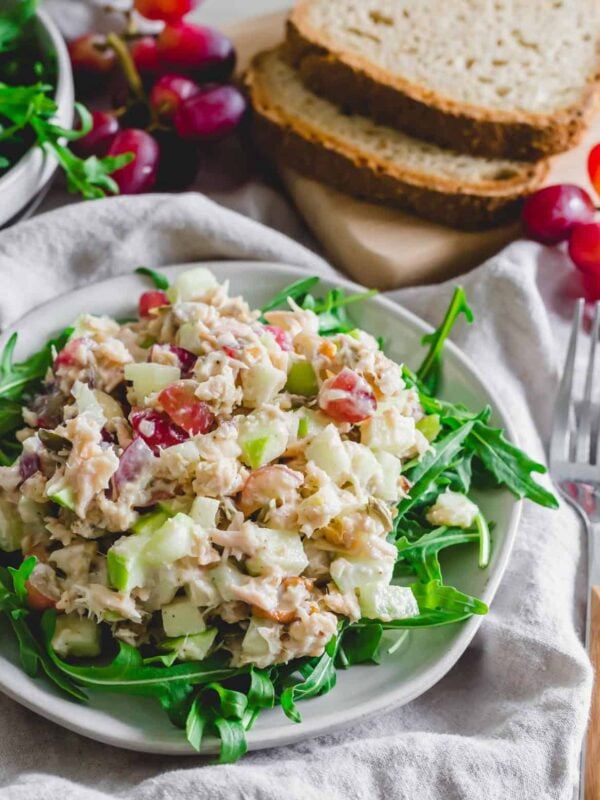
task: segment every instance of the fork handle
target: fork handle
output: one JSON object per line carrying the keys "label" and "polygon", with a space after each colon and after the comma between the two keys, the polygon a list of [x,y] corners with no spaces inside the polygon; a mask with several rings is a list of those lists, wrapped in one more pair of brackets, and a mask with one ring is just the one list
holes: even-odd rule
{"label": "fork handle", "polygon": [[592,700],[587,732],[585,766],[585,800],[600,800],[600,585],[593,585],[590,589],[590,608],[588,649],[591,662],[594,669],[594,681],[592,693]]}

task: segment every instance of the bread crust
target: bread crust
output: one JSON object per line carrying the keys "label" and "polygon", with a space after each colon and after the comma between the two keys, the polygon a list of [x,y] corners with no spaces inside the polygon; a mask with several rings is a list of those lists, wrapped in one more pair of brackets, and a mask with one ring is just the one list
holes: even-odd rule
{"label": "bread crust", "polygon": [[546,162],[523,165],[527,175],[503,181],[483,181],[465,186],[454,180],[406,171],[368,156],[352,146],[316,133],[298,119],[286,116],[272,103],[260,80],[261,62],[271,54],[267,52],[256,56],[243,79],[253,108],[253,137],[258,150],[267,159],[279,166],[287,166],[356,197],[400,208],[436,222],[467,230],[477,230],[502,224],[517,217],[523,198],[539,186],[547,171]]}
{"label": "bread crust", "polygon": [[348,110],[370,116],[377,121],[450,149],[470,154],[499,158],[534,160],[567,150],[578,144],[596,109],[600,76],[600,63],[596,75],[590,78],[580,104],[551,115],[504,111],[457,103],[434,92],[390,74],[357,55],[340,50],[322,31],[315,30],[307,21],[307,6],[311,0],[301,0],[287,20],[287,46],[290,59],[309,88]]}

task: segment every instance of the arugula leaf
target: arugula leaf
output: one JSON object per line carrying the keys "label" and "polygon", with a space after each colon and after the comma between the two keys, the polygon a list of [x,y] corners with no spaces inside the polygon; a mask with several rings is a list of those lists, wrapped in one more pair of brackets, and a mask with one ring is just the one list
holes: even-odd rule
{"label": "arugula leaf", "polygon": [[201,751],[202,743],[205,730],[209,721],[206,711],[201,704],[201,697],[197,696],[194,700],[187,716],[185,727],[187,740],[193,748],[199,752]]}
{"label": "arugula leaf", "polygon": [[426,583],[430,581],[442,581],[442,575],[438,557],[440,551],[448,547],[479,541],[480,537],[479,532],[469,532],[459,528],[440,527],[426,533],[416,541],[409,541],[404,535],[396,543],[398,550],[398,560],[409,561],[420,581]]}
{"label": "arugula leaf", "polygon": [[379,663],[379,648],[383,632],[382,625],[375,619],[372,624],[367,626],[357,626],[351,625],[346,628],[342,635],[342,642],[338,651],[338,666],[346,668],[355,664],[368,662]]}
{"label": "arugula leaf", "polygon": [[435,611],[445,613],[486,615],[488,611],[487,605],[479,599],[463,593],[451,586],[441,584],[440,580],[433,580],[426,583],[415,583],[410,587],[414,594],[421,612]]}
{"label": "arugula leaf", "polygon": [[504,485],[519,498],[525,497],[543,506],[550,508],[558,508],[558,502],[555,496],[535,481],[532,477],[532,473],[538,473],[543,474],[547,471],[545,467],[529,458],[524,452],[512,444],[506,439],[502,430],[492,428],[480,421],[476,421],[466,444],[470,448],[499,483]]}
{"label": "arugula leaf", "polygon": [[268,302],[262,306],[261,310],[262,314],[272,310],[282,305],[286,305],[288,298],[292,298],[300,304],[310,289],[320,281],[319,277],[313,276],[307,278],[301,279],[291,284],[280,291]]}
{"label": "arugula leaf", "polygon": [[402,500],[398,506],[398,512],[394,520],[397,531],[398,525],[408,511],[420,501],[423,497],[435,484],[442,472],[455,461],[473,427],[474,421],[469,421],[456,430],[451,432],[436,442],[434,450],[428,451],[420,461],[410,470],[406,474],[413,485],[410,491],[410,495]]}
{"label": "arugula leaf", "polygon": [[9,10],[3,10],[0,19],[0,53],[12,50],[20,43],[24,26],[33,19],[37,5],[37,0],[20,0]]}
{"label": "arugula leaf", "polygon": [[253,707],[262,708],[273,708],[275,701],[275,688],[270,676],[269,671],[265,669],[259,670],[253,667],[250,672],[250,686],[248,692],[248,705]]}
{"label": "arugula leaf", "polygon": [[464,314],[469,324],[473,322],[474,316],[468,302],[463,288],[459,286],[455,290],[453,297],[442,323],[433,333],[425,335],[422,339],[422,343],[431,345],[429,351],[417,372],[417,377],[430,394],[435,394],[438,388],[441,372],[441,357],[444,344],[460,314]]}
{"label": "arugula leaf", "polygon": [[82,701],[87,699],[86,695],[67,678],[57,670],[36,638],[29,624],[30,611],[25,604],[26,600],[26,592],[25,585],[36,563],[36,559],[32,557],[24,560],[18,568],[10,571],[0,566],[0,611],[5,614],[12,628],[18,643],[20,659],[24,670],[30,677],[36,677],[41,670],[46,673],[49,679],[61,689],[76,699]]}
{"label": "arugula leaf", "polygon": [[169,288],[169,281],[165,276],[158,272],[146,267],[139,267],[135,269],[135,273],[148,277],[157,289],[165,291]]}
{"label": "arugula leaf", "polygon": [[221,741],[219,763],[223,764],[228,763],[233,763],[240,759],[247,751],[247,743],[243,724],[238,720],[227,719],[223,717],[216,717],[213,722]]}
{"label": "arugula leaf", "polygon": [[322,656],[307,663],[300,668],[304,680],[287,687],[281,694],[280,701],[284,713],[295,722],[301,722],[302,718],[296,707],[296,702],[303,699],[307,699],[327,692],[333,688],[336,682],[335,659],[338,647],[341,641],[340,636],[336,635],[329,641]]}

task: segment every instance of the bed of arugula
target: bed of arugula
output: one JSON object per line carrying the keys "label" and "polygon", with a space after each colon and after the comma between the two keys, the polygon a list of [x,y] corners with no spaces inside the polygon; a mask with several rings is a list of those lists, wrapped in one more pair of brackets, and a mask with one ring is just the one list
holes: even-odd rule
{"label": "bed of arugula", "polygon": [[[320,658],[304,658],[265,669],[229,667],[224,651],[198,663],[175,663],[173,657],[139,649],[106,636],[107,656],[103,661],[70,663],[60,659],[50,646],[56,617],[52,610],[40,616],[28,610],[25,584],[35,565],[35,557],[0,567],[0,607],[17,639],[23,670],[32,677],[43,674],[76,702],[86,702],[88,690],[149,696],[158,701],[174,725],[185,730],[190,745],[199,751],[207,734],[220,740],[219,762],[234,762],[247,751],[246,734],[263,709],[278,705],[295,723],[301,720],[298,701],[324,694],[335,686],[337,670],[357,664],[378,663],[385,629],[398,631],[397,645],[408,630],[463,622],[474,614],[486,614],[487,606],[480,600],[444,583],[438,554],[447,547],[470,545],[463,557],[474,558],[473,547],[478,549],[480,567],[486,567],[490,557],[490,527],[480,514],[472,530],[446,527],[433,528],[425,519],[425,510],[446,487],[468,493],[472,485],[507,487],[514,495],[554,509],[556,498],[535,481],[532,475],[546,470],[506,440],[502,432],[489,426],[490,408],[476,413],[436,398],[441,376],[443,344],[461,313],[472,323],[473,317],[462,288],[457,288],[441,326],[422,340],[429,348],[422,365],[414,373],[403,366],[404,381],[417,389],[428,418],[430,435],[435,435],[434,448],[420,460],[406,466],[405,474],[412,484],[410,496],[400,502],[390,538],[399,549],[395,575],[413,589],[421,611],[417,617],[385,623],[364,618],[353,624],[342,622]],[[12,463],[20,450],[13,433],[22,426],[20,408],[37,392],[54,355],[69,335],[69,329],[23,363],[12,363],[16,336],[11,337],[0,360],[0,451],[3,463]],[[263,312],[284,305],[289,297],[318,315],[322,335],[353,331],[355,326],[348,313],[348,306],[372,293],[348,296],[334,288],[321,300],[311,293],[320,279],[313,276],[290,285],[263,307]],[[163,290],[169,285],[165,276],[144,268],[139,270]]]}
{"label": "bed of arugula", "polygon": [[57,125],[54,121],[58,108],[54,99],[56,75],[56,60],[53,54],[45,54],[41,51],[36,11],[38,0],[10,0],[0,12],[0,176],[14,165],[30,147],[37,145],[57,160],[65,174],[69,191],[80,194],[87,199],[99,198],[109,194],[118,194],[118,187],[110,174],[131,161],[134,155],[129,153],[112,157],[98,158],[94,156],[84,159],[78,157],[67,146],[67,142],[80,138],[90,131],[92,124],[91,114],[79,102],[75,105],[80,121],[79,129],[73,130]]}

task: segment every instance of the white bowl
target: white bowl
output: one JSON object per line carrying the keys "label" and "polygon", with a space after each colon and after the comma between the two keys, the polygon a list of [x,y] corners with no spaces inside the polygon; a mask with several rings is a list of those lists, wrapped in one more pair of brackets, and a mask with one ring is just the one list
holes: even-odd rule
{"label": "white bowl", "polygon": [[[335,729],[372,714],[413,700],[442,678],[463,653],[485,617],[474,616],[464,623],[410,632],[409,639],[394,656],[384,655],[381,666],[356,666],[338,673],[337,686],[327,695],[298,704],[304,720],[299,724],[290,723],[279,707],[263,713],[248,736],[249,748],[256,749],[286,744]],[[15,644],[3,626],[0,632],[0,689],[18,702],[61,725],[93,739],[124,748],[151,753],[194,755],[182,731],[171,726],[164,713],[152,699],[92,693],[89,705],[79,705],[60,695],[57,690],[43,679],[32,680],[21,669]],[[20,333],[15,355],[18,361],[41,347],[48,338],[73,321],[79,313],[107,313],[116,318],[126,318],[135,313],[137,299],[149,282],[136,275],[125,275],[84,288],[58,298],[33,311],[0,337],[2,347],[14,331]],[[444,551],[441,556],[446,582],[491,603],[507,564],[518,525],[522,503],[505,490],[481,492],[476,498],[487,517],[495,522],[491,563],[485,571],[478,568],[478,548],[468,546]],[[388,340],[387,353],[397,361],[416,367],[422,356],[421,337],[432,329],[426,323],[388,299],[376,297],[352,306],[351,316],[359,326]],[[470,362],[453,343],[446,344],[442,398],[463,403],[478,410],[489,404],[493,409],[493,423],[504,428],[511,441],[516,441],[510,420]],[[281,264],[224,261],[206,264],[221,280],[230,279],[232,292],[243,294],[253,307],[259,307],[276,292],[307,273]],[[361,288],[347,281],[322,280],[320,292],[337,285],[353,292]],[[162,269],[171,278],[191,264]],[[205,752],[214,751],[210,742]]]}
{"label": "white bowl", "polygon": [[[30,214],[41,200],[49,187],[52,178],[57,168],[57,161],[53,156],[44,152],[41,148],[34,146],[0,179],[0,227]],[[58,109],[55,122],[63,127],[70,127],[73,121],[74,105],[74,84],[69,54],[63,38],[57,27],[46,13],[40,10],[36,13],[40,24],[39,33],[47,48],[55,51],[57,63],[57,80],[55,98]]]}

